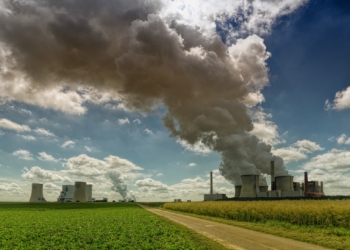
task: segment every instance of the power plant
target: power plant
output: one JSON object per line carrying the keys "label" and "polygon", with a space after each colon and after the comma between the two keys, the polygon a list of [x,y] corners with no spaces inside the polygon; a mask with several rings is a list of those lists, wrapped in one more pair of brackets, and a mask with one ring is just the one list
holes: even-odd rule
{"label": "power plant", "polygon": [[57,199],[58,202],[91,202],[95,200],[92,197],[92,185],[86,185],[86,182],[75,182],[75,185],[64,185],[62,186],[62,190],[59,197]]}
{"label": "power plant", "polygon": [[[274,161],[271,161],[271,191],[266,184],[259,184],[259,177],[261,176],[255,174],[247,175],[241,175],[241,185],[235,185],[235,194],[234,198],[272,198],[295,197],[317,197],[324,196],[323,186],[323,182],[313,181],[308,181],[308,174],[306,171],[304,174],[304,183],[296,182],[293,181],[294,177],[290,175],[275,176],[275,172]],[[210,172],[210,194],[204,194],[204,201],[222,200],[227,198],[225,194],[213,194],[213,179],[212,172]]]}
{"label": "power plant", "polygon": [[31,196],[29,202],[46,202],[46,201],[43,194],[43,184],[36,183],[32,183],[32,189]]}
{"label": "power plant", "polygon": [[214,194],[213,189],[213,174],[211,170],[210,175],[210,194],[204,194],[204,201],[210,201],[222,199],[227,199],[227,198],[226,194],[220,194],[218,193]]}

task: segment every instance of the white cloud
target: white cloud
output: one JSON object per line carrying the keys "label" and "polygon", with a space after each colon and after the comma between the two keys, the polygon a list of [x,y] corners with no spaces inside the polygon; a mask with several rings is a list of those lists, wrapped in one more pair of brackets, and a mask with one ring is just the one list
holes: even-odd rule
{"label": "white cloud", "polygon": [[258,109],[254,109],[250,110],[250,114],[252,118],[254,127],[252,131],[249,133],[256,136],[260,139],[266,143],[272,145],[277,145],[285,142],[279,134],[278,131],[278,127],[275,123],[271,122],[273,121],[267,120],[272,118],[272,114],[268,114],[261,108],[256,108]]}
{"label": "white cloud", "polygon": [[350,138],[345,134],[340,135],[337,139],[337,143],[340,144],[346,144],[346,145],[350,144]]}
{"label": "white cloud", "polygon": [[350,168],[350,151],[334,149],[331,150],[324,154],[318,155],[314,157],[308,162],[303,165],[304,168],[309,170],[314,169],[326,169],[330,171],[336,170],[339,171],[348,171]]}
{"label": "white cloud", "polygon": [[74,175],[89,176],[94,177],[103,175],[107,173],[108,171],[115,170],[119,171],[123,173],[129,173],[133,171],[138,171],[143,170],[142,168],[125,159],[121,158],[117,156],[109,155],[111,156],[106,157],[102,160],[90,157],[84,154],[75,157],[69,158],[65,164],[65,167],[69,170],[63,170],[68,173]]}
{"label": "white cloud", "polygon": [[7,194],[8,194],[6,198],[7,199],[9,198],[8,195],[13,196],[21,196],[25,193],[24,192],[20,186],[18,184],[14,183],[0,183],[0,194],[4,193]]}
{"label": "white cloud", "polygon": [[[150,191],[163,192],[168,192],[170,188],[169,187],[168,185],[162,183],[162,182],[154,180],[150,178],[147,178],[143,180],[138,180],[134,183],[139,187],[144,188],[146,188]],[[142,189],[144,190],[146,189]]]}
{"label": "white cloud", "polygon": [[163,176],[163,173],[157,173],[156,176],[159,177]]}
{"label": "white cloud", "polygon": [[36,140],[36,138],[34,136],[30,135],[19,135],[20,137],[28,141]]}
{"label": "white cloud", "polygon": [[20,149],[12,153],[15,156],[19,157],[20,159],[29,160],[33,160],[32,154],[29,151]]}
{"label": "white cloud", "polygon": [[84,149],[89,152],[93,152],[100,151],[94,147],[90,146],[91,147],[87,146],[84,146]]}
{"label": "white cloud", "polygon": [[0,128],[12,130],[14,130],[18,132],[22,132],[31,131],[31,129],[26,125],[21,125],[13,122],[7,119],[3,119],[5,118],[1,119],[0,120]]}
{"label": "white cloud", "polygon": [[72,180],[70,178],[66,176],[62,176],[56,172],[43,169],[37,166],[35,166],[28,170],[21,175],[23,179],[32,180],[52,182],[72,182]]}
{"label": "white cloud", "polygon": [[196,165],[196,163],[192,163],[188,164],[188,167],[195,167]]}
{"label": "white cloud", "polygon": [[287,163],[294,162],[308,158],[308,156],[307,155],[316,151],[324,150],[324,148],[323,148],[314,142],[307,140],[300,140],[295,143],[290,146],[291,147],[286,147],[272,150],[273,154],[274,154],[283,158],[284,162]]}
{"label": "white cloud", "polygon": [[348,87],[345,90],[337,92],[334,99],[333,104],[327,99],[325,103],[325,109],[328,110],[332,109],[335,110],[343,110],[349,108],[350,108],[350,87]]}
{"label": "white cloud", "polygon": [[74,141],[70,140],[69,140],[65,142],[60,146],[63,148],[70,147],[74,147],[72,146],[76,143]]}
{"label": "white cloud", "polygon": [[178,138],[176,142],[180,144],[181,146],[187,150],[197,153],[202,154],[207,154],[212,152],[212,150],[205,145],[205,144],[200,141],[192,145],[185,141]]}
{"label": "white cloud", "polygon": [[141,120],[140,119],[136,119],[132,121],[134,122],[132,123],[141,124]]}
{"label": "white cloud", "polygon": [[57,162],[57,158],[56,160],[52,155],[50,155],[45,152],[41,152],[40,151],[39,156],[38,158],[43,161],[50,161]]}
{"label": "white cloud", "polygon": [[123,118],[125,119],[118,119],[118,123],[119,125],[130,124],[130,122],[128,118]]}
{"label": "white cloud", "polygon": [[148,135],[153,135],[153,132],[149,129],[147,128],[143,131]]}
{"label": "white cloud", "polygon": [[34,130],[35,132],[41,135],[55,137],[55,135],[49,131],[45,129],[41,128],[38,128]]}

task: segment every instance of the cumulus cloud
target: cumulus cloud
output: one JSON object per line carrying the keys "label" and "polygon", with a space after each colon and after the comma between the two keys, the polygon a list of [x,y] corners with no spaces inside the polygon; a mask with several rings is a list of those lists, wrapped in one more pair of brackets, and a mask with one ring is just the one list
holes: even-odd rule
{"label": "cumulus cloud", "polygon": [[65,142],[60,146],[63,148],[69,147],[73,147],[75,144],[75,142],[71,140],[69,140]]}
{"label": "cumulus cloud", "polygon": [[30,169],[24,169],[26,170],[22,175],[21,174],[22,178],[29,180],[33,180],[45,182],[72,182],[72,181],[69,177],[60,175],[56,172],[43,169],[37,166],[35,166]]}
{"label": "cumulus cloud", "polygon": [[273,153],[283,158],[283,160],[287,163],[294,162],[308,158],[308,154],[310,154],[316,151],[320,151],[325,149],[321,147],[321,146],[314,142],[307,140],[300,140],[288,147],[281,148],[273,150]]}
{"label": "cumulus cloud", "polygon": [[45,152],[39,152],[39,156],[38,158],[43,161],[50,161],[57,162],[57,158],[56,160],[52,155],[50,155]]}
{"label": "cumulus cloud", "polygon": [[[138,180],[134,183],[139,187],[146,187],[148,191],[164,192],[168,192],[169,188],[167,185],[162,183],[162,182],[154,180],[150,178],[147,178],[143,180]],[[143,190],[145,190],[144,188]]]}
{"label": "cumulus cloud", "polygon": [[334,100],[332,104],[328,99],[327,99],[325,103],[325,109],[328,110],[332,109],[335,110],[343,110],[349,108],[350,108],[350,87],[347,87],[345,90],[337,92]]}
{"label": "cumulus cloud", "polygon": [[117,156],[109,155],[111,156],[106,157],[102,160],[87,156],[86,154],[82,154],[75,157],[69,158],[65,164],[64,164],[67,169],[65,172],[75,175],[87,176],[94,177],[104,175],[108,172],[113,170],[118,171],[122,173],[126,173],[134,171],[139,171],[144,169],[140,167],[125,159],[121,158]]}
{"label": "cumulus cloud", "polygon": [[21,125],[13,122],[7,119],[2,118],[1,120],[0,118],[0,128],[11,130],[14,130],[18,132],[22,132],[31,131],[31,129],[26,125]]}
{"label": "cumulus cloud", "polygon": [[15,183],[0,183],[0,194],[1,194],[5,193],[7,197],[5,198],[8,199],[9,199],[9,195],[12,196],[22,196],[24,193],[23,189],[17,184]]}
{"label": "cumulus cloud", "polygon": [[178,139],[176,142],[178,143],[184,148],[189,151],[196,153],[203,154],[207,154],[212,152],[212,150],[202,142],[200,141],[197,142],[193,144],[188,143],[184,140]]}
{"label": "cumulus cloud", "polygon": [[41,128],[36,128],[38,129],[33,130],[40,135],[51,137],[55,137],[55,135],[51,132],[48,130]]}
{"label": "cumulus cloud", "polygon": [[132,121],[134,122],[133,123],[137,124],[141,124],[141,120],[140,119],[136,119]]}
{"label": "cumulus cloud", "polygon": [[190,163],[189,165],[188,163],[188,167],[194,167],[198,164],[194,163]]}
{"label": "cumulus cloud", "polygon": [[100,151],[94,147],[90,146],[84,146],[84,149],[89,152],[93,152]]}
{"label": "cumulus cloud", "polygon": [[118,123],[119,125],[130,124],[130,122],[128,118],[123,118],[125,119],[118,119]]}
{"label": "cumulus cloud", "polygon": [[29,151],[20,149],[18,150],[13,152],[12,154],[15,156],[19,157],[20,159],[29,160],[33,160],[32,154]]}
{"label": "cumulus cloud", "polygon": [[36,140],[36,138],[34,136],[30,135],[18,135],[25,140],[29,141]]}
{"label": "cumulus cloud", "polygon": [[338,144],[346,144],[346,145],[350,144],[350,138],[345,134],[340,135],[337,139],[336,138]]}
{"label": "cumulus cloud", "polygon": [[143,131],[148,135],[153,135],[153,132],[149,129],[147,128]]}
{"label": "cumulus cloud", "polygon": [[334,149],[332,149],[326,153],[318,155],[312,158],[306,163],[302,166],[306,169],[312,170],[313,169],[325,169],[331,171],[335,170],[338,171],[348,171],[350,168],[350,151]]}

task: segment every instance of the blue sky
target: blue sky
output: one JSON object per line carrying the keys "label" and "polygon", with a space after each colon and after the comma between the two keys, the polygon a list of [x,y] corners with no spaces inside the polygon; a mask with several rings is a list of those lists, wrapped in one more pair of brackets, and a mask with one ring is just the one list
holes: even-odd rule
{"label": "blue sky", "polygon": [[[30,193],[30,185],[34,182],[44,183],[44,194],[47,200],[55,201],[62,185],[84,180],[93,184],[93,196],[99,198],[120,199],[120,194],[110,189],[118,184],[127,185],[129,194],[140,200],[172,200],[176,198],[199,200],[209,191],[209,172],[214,171],[215,191],[234,196],[234,176],[219,172],[220,162],[227,158],[230,162],[224,169],[244,173],[243,165],[260,173],[269,180],[269,174],[251,158],[233,159],[230,155],[237,155],[236,149],[220,149],[220,143],[232,139],[231,134],[249,141],[256,136],[270,148],[260,154],[265,157],[280,156],[285,162],[279,167],[282,174],[284,167],[300,182],[305,170],[309,171],[310,178],[324,182],[326,194],[349,194],[350,141],[349,137],[350,79],[349,61],[350,55],[350,5],[343,1],[317,0],[281,1],[278,5],[272,1],[253,1],[249,4],[226,1],[216,4],[211,1],[163,1],[138,2],[110,1],[106,4],[77,1],[74,5],[64,1],[60,7],[49,1],[42,3],[34,1],[16,6],[5,0],[0,6],[0,134],[0,200],[28,201]],[[213,124],[223,118],[217,113],[210,113],[225,108],[236,121],[229,126]],[[205,97],[217,104],[222,98],[236,106],[228,107],[221,103],[214,109],[205,109]],[[165,127],[163,117],[169,113],[175,122],[175,130]],[[43,21],[39,26],[33,10],[37,10]],[[231,57],[211,55],[226,51]],[[242,121],[250,116],[252,127]],[[106,7],[110,12],[105,17],[101,14]],[[114,180],[111,173],[116,173],[121,178]],[[202,117],[215,117],[210,123]],[[87,15],[90,8],[99,10]],[[192,100],[184,97],[193,92]],[[194,112],[198,112],[193,120],[189,118]],[[24,35],[16,35],[16,29]],[[118,72],[114,78],[108,76]],[[72,29],[75,24],[79,31]],[[174,106],[177,101],[183,104]],[[214,144],[207,142],[208,137]]]}

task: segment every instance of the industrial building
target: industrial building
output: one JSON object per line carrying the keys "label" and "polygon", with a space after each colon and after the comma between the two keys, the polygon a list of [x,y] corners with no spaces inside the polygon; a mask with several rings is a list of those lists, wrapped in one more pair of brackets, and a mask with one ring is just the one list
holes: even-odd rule
{"label": "industrial building", "polygon": [[[234,198],[272,198],[295,197],[317,197],[324,196],[323,186],[323,182],[313,181],[308,181],[308,174],[306,171],[304,174],[304,183],[296,182],[293,181],[294,177],[290,175],[280,176],[275,176],[274,161],[271,161],[271,191],[266,184],[262,185],[259,182],[259,175],[241,175],[241,185],[235,185],[235,194]],[[227,199],[226,194],[213,194],[213,179],[212,172],[210,172],[210,194],[204,194],[204,201],[208,201],[219,200]]]}
{"label": "industrial building", "polygon": [[315,197],[324,195],[323,190],[323,181],[319,185],[317,181],[308,181],[308,176],[306,171],[304,177],[304,182],[301,186],[299,182],[293,182],[294,177],[290,175],[284,176],[275,176],[274,161],[271,161],[271,190],[269,191],[267,186],[259,186],[259,175],[241,175],[242,185],[235,185],[235,198],[262,198],[264,197],[269,198],[294,197],[313,196]]}
{"label": "industrial building", "polygon": [[77,202],[75,201],[84,202],[90,202],[94,201],[94,198],[92,198],[92,185],[86,185],[86,182],[75,182],[75,185],[64,185],[62,186],[62,190],[59,197],[57,199],[58,202]]}
{"label": "industrial building", "polygon": [[43,184],[36,183],[32,183],[32,189],[31,196],[29,202],[46,202],[46,201],[43,194]]}
{"label": "industrial building", "polygon": [[216,193],[214,195],[213,188],[213,174],[211,170],[210,175],[210,194],[204,194],[204,201],[211,201],[218,200],[227,199],[227,198],[226,194],[222,194]]}

